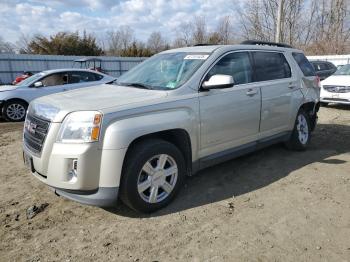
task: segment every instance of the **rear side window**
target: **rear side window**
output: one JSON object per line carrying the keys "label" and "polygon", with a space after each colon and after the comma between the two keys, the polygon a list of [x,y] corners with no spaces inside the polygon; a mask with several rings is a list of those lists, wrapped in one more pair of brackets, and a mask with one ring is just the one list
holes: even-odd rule
{"label": "rear side window", "polygon": [[319,67],[321,71],[322,70],[327,70],[330,68],[328,68],[326,63],[320,63]]}
{"label": "rear side window", "polygon": [[104,77],[102,75],[98,74],[94,74],[95,78],[95,81],[98,81],[102,79]]}
{"label": "rear side window", "polygon": [[76,71],[70,73],[70,77],[69,82],[70,84],[87,82],[96,81],[96,76],[98,75],[90,72]]}
{"label": "rear side window", "polygon": [[329,63],[327,63],[327,66],[329,70],[331,70],[335,68],[335,66],[333,64]]}
{"label": "rear side window", "polygon": [[291,77],[291,70],[289,65],[287,61],[282,53],[270,52],[253,52],[254,61],[255,69],[255,81],[265,81],[278,79],[289,78]]}
{"label": "rear side window", "polygon": [[306,76],[314,76],[316,75],[314,67],[311,64],[307,59],[303,53],[294,53],[292,54],[295,60],[299,66],[305,77]]}

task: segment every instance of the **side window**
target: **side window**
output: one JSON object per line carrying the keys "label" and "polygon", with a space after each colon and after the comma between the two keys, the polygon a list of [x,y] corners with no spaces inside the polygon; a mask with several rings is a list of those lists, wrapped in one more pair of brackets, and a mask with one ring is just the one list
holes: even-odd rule
{"label": "side window", "polygon": [[293,57],[299,66],[305,77],[306,76],[314,76],[316,75],[314,67],[311,64],[307,59],[303,53],[292,53]]}
{"label": "side window", "polygon": [[95,76],[96,74],[88,72],[76,71],[75,72],[71,72],[70,75],[69,82],[70,84],[81,83],[87,82],[96,81]]}
{"label": "side window", "polygon": [[219,61],[209,72],[206,77],[207,81],[211,76],[218,74],[231,75],[233,78],[235,84],[243,84],[252,82],[252,70],[248,52],[236,52],[227,55],[221,59]]}
{"label": "side window", "polygon": [[327,63],[326,65],[328,69],[329,70],[335,69],[334,68],[334,67],[331,63]]}
{"label": "side window", "polygon": [[316,72],[319,71],[320,71],[320,64],[318,63],[314,63],[316,62],[312,63],[313,67]]}
{"label": "side window", "polygon": [[68,74],[65,72],[61,73],[58,73],[52,74],[48,76],[43,78],[41,81],[45,87],[51,86],[64,85],[68,83]]}
{"label": "side window", "polygon": [[289,65],[287,61],[282,53],[270,52],[253,52],[254,61],[255,69],[255,81],[265,81],[278,79],[289,78],[291,77],[291,70]]}
{"label": "side window", "polygon": [[320,63],[319,68],[321,71],[326,70],[328,70],[327,64],[325,63]]}
{"label": "side window", "polygon": [[102,79],[103,77],[103,75],[95,74],[94,73],[95,79],[95,81],[98,81]]}

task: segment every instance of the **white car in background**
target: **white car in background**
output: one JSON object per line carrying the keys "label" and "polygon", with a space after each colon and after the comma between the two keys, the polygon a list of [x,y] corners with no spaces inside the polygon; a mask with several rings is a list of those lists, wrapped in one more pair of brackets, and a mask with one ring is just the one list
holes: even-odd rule
{"label": "white car in background", "polygon": [[326,105],[329,103],[350,104],[350,64],[346,64],[348,65],[344,65],[339,69],[331,76],[321,82],[321,87],[320,98],[322,105]]}
{"label": "white car in background", "polygon": [[24,80],[16,85],[8,85],[0,86],[0,117],[1,117],[8,121],[24,121],[28,105],[33,99],[52,94],[76,89],[91,86],[113,82],[116,78],[105,74],[90,70],[82,69],[58,69],[54,70],[49,70],[38,73]]}

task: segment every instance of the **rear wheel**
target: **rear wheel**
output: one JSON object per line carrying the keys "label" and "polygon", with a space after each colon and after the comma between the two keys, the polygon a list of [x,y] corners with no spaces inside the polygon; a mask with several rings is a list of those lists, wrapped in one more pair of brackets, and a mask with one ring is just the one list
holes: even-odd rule
{"label": "rear wheel", "polygon": [[291,136],[289,140],[289,141],[286,142],[286,146],[290,149],[300,151],[306,150],[307,147],[310,141],[311,135],[311,131],[310,118],[309,116],[304,110],[300,109],[297,115],[294,128]]}
{"label": "rear wheel", "polygon": [[120,190],[120,196],[122,201],[131,208],[137,211],[146,213],[155,211],[167,205],[175,196],[178,192],[183,182],[184,176],[186,171],[184,157],[178,148],[174,145],[166,141],[155,139],[151,139],[139,143],[132,148],[127,157],[123,171]]}
{"label": "rear wheel", "polygon": [[28,105],[23,101],[17,100],[14,100],[6,102],[3,108],[3,117],[8,121],[17,122],[24,121],[25,118]]}

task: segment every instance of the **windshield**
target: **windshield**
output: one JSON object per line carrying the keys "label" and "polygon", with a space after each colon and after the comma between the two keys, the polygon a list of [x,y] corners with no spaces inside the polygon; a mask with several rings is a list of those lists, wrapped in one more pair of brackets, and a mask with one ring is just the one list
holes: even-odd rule
{"label": "windshield", "polygon": [[344,65],[335,72],[334,75],[350,75],[350,64],[346,64],[348,65]]}
{"label": "windshield", "polygon": [[45,73],[38,73],[31,76],[32,77],[27,78],[19,83],[15,85],[20,86],[28,86],[33,82],[35,82],[45,75]]}
{"label": "windshield", "polygon": [[118,85],[124,85],[150,89],[167,90],[175,89],[184,84],[203,63],[209,56],[209,54],[193,54],[182,52],[176,53],[167,53],[154,56],[146,60],[123,75],[119,77],[116,83]]}

